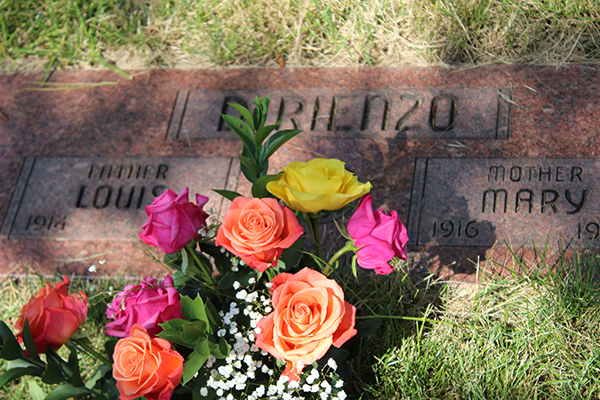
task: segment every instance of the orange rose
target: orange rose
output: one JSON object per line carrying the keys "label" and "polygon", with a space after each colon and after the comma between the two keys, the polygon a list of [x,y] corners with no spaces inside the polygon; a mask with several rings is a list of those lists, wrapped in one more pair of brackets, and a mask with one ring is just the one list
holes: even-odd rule
{"label": "orange rose", "polygon": [[275,266],[284,249],[289,248],[303,233],[303,229],[299,224],[293,211],[282,205],[277,200],[270,198],[248,198],[239,196],[233,200],[218,231],[215,244],[223,247],[240,258],[251,267],[263,272],[270,267]]}
{"label": "orange rose", "polygon": [[65,276],[62,282],[57,284],[53,287],[47,281],[45,287],[40,290],[35,297],[31,297],[28,303],[23,307],[20,315],[15,325],[17,332],[17,337],[21,342],[25,319],[27,319],[36,348],[39,353],[45,353],[48,347],[57,350],[66,343],[85,320],[87,313],[87,296],[80,291],[81,300],[77,294],[68,295],[69,278]]}
{"label": "orange rose", "polygon": [[258,326],[263,331],[257,336],[256,345],[276,358],[286,360],[288,364],[282,375],[286,376],[291,380],[299,381],[299,374],[305,365],[310,364],[323,357],[332,345],[338,348],[358,332],[354,329],[356,308],[344,300],[344,292],[335,280],[329,279],[320,273],[308,268],[305,268],[296,274],[282,273],[273,278],[272,301],[274,311],[259,321]]}
{"label": "orange rose", "polygon": [[152,339],[141,325],[136,324],[131,327],[129,338],[120,339],[116,344],[113,355],[113,376],[117,382],[117,388],[120,393],[120,400],[132,400],[143,395],[148,400],[169,400],[175,387],[180,383],[182,376],[184,359],[178,352],[172,349],[170,344],[167,340],[156,337]]}

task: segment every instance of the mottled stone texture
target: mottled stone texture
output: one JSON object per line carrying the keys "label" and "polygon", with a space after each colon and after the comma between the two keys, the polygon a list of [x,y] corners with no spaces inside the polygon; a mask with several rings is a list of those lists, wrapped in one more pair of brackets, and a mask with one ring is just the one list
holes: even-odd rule
{"label": "mottled stone texture", "polygon": [[[153,71],[137,73],[130,82],[111,72],[54,72],[49,79],[54,84],[115,82],[115,84],[68,90],[36,91],[41,75],[2,75],[0,79],[0,127],[0,216],[6,216],[21,169],[27,157],[235,157],[242,147],[220,121],[218,112],[231,112],[224,102],[250,103],[254,97],[273,93],[271,121],[282,117],[285,127],[298,126],[306,131],[283,147],[272,159],[271,172],[293,160],[305,161],[315,157],[333,157],[341,159],[364,181],[371,180],[375,207],[397,210],[404,222],[408,220],[416,159],[460,158],[571,159],[595,159],[600,151],[598,131],[600,116],[600,66],[528,67],[491,66],[460,71],[432,68],[301,69],[245,70]],[[22,273],[25,265],[38,272],[86,274],[88,265],[106,258],[109,270],[123,269],[135,273],[163,273],[129,240],[72,240],[7,238],[4,234],[0,239],[1,274]],[[502,264],[511,256],[497,245],[491,250],[488,242],[466,247],[431,241],[418,245],[413,240],[412,255],[425,254],[430,265],[445,276],[472,281],[475,271],[474,260],[492,255]],[[568,165],[561,161],[550,161],[553,166]],[[240,190],[247,191],[249,187],[240,181]],[[588,223],[600,221],[586,218],[584,232]],[[566,189],[561,187],[561,202]]]}

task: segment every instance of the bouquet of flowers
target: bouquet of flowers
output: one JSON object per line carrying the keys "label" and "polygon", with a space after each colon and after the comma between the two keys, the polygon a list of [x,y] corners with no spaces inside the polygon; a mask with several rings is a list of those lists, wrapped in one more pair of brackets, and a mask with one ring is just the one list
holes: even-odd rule
{"label": "bouquet of flowers", "polygon": [[[243,174],[252,184],[252,198],[229,191],[217,191],[232,202],[222,220],[202,210],[209,198],[196,193],[194,202],[190,202],[188,188],[178,194],[168,189],[145,208],[148,219],[138,234],[144,244],[160,248],[165,254],[162,263],[171,271],[162,279],[144,277],[139,284],[128,285],[112,299],[106,311],[106,335],[112,337],[102,351],[95,348],[79,327],[86,321],[87,299],[85,293],[68,294],[69,278],[53,286],[47,283],[23,308],[13,333],[4,322],[0,323],[0,356],[9,362],[9,368],[0,378],[0,385],[26,375],[40,376],[43,382],[60,386],[38,398],[57,400],[80,396],[96,399],[148,400],[189,399],[345,399],[350,391],[346,361],[363,338],[375,332],[371,323],[367,332],[357,324],[356,306],[347,301],[344,279],[370,279],[368,271],[358,278],[357,265],[376,274],[390,274],[395,260],[406,260],[407,233],[395,210],[388,214],[372,208],[371,183],[362,183],[337,159],[314,159],[306,163],[292,162],[277,175],[268,175],[269,158],[286,142],[301,132],[297,130],[276,130],[278,124],[265,126],[270,98],[256,99],[254,112],[232,103],[246,121],[226,114],[222,117],[244,144],[239,157]],[[319,220],[325,214],[356,207],[348,222],[335,222],[347,241],[328,261],[322,258]],[[100,367],[84,380],[78,364],[80,351],[100,361]],[[63,344],[70,352],[67,361],[56,353]],[[350,262],[340,264],[342,254],[351,253]],[[314,251],[304,251],[308,238]]]}

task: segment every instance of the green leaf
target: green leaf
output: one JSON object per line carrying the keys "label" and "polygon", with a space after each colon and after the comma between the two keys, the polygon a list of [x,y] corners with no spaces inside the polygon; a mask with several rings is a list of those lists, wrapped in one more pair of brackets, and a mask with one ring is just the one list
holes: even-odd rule
{"label": "green leaf", "polygon": [[37,376],[42,376],[43,370],[40,368],[33,366],[25,368],[14,368],[10,369],[1,375],[0,376],[0,387],[1,387],[8,382],[26,375]]}
{"label": "green leaf", "polygon": [[251,154],[256,155],[256,149],[255,138],[253,130],[245,123],[240,119],[234,116],[222,114],[223,119],[242,141],[244,145],[248,150]]}
{"label": "green leaf", "polygon": [[40,361],[39,355],[32,336],[28,320],[26,317],[23,328],[23,341],[25,345],[28,354],[31,359],[36,361]]}
{"label": "green leaf", "polygon": [[357,276],[357,270],[356,266],[357,262],[357,255],[355,254],[352,259],[351,268],[352,268],[352,272],[355,278],[358,279]]}
{"label": "green leaf", "polygon": [[68,364],[72,372],[71,376],[70,381],[74,386],[79,387],[84,386],[83,380],[81,376],[79,367],[76,346],[70,341],[65,345],[70,349],[70,353],[68,359]]}
{"label": "green leaf", "polygon": [[200,328],[194,324],[189,324],[184,327],[181,334],[181,338],[184,342],[190,344],[188,345],[193,345],[197,343],[200,339],[205,338],[206,334],[206,330],[207,324],[203,321],[195,321],[195,323],[199,323],[203,326]]}
{"label": "green leaf", "polygon": [[247,122],[251,129],[254,131],[255,129],[254,121],[252,115],[249,111],[249,110],[242,106],[242,105],[234,103],[229,103],[227,104],[235,108],[244,118]]}
{"label": "green leaf", "polygon": [[112,372],[112,370],[109,366],[102,364],[96,369],[92,375],[85,384],[85,385],[88,389],[92,389],[100,379],[104,378],[107,372]]}
{"label": "green leaf", "polygon": [[182,258],[181,271],[185,274],[189,265],[189,257],[187,251],[187,250],[184,246],[180,251]]}
{"label": "green leaf", "polygon": [[186,321],[191,319],[191,312],[193,301],[192,299],[186,296],[181,296],[181,305],[183,317]]}
{"label": "green leaf", "polygon": [[[191,318],[193,319],[197,319],[203,321],[204,321],[208,326],[209,322],[206,312],[203,300],[202,299],[198,294],[197,296],[193,301],[191,311]],[[209,332],[211,331],[209,327]]]}
{"label": "green leaf", "polygon": [[8,334],[4,335],[2,348],[0,352],[0,357],[6,360],[11,360],[22,359],[26,360],[28,359],[21,347],[16,338],[8,328]]}
{"label": "green leaf", "polygon": [[209,301],[208,300],[205,304],[205,309],[207,312],[207,316],[210,321],[210,326],[217,326],[220,322],[221,320],[218,314],[218,312],[215,306]]}
{"label": "green leaf", "polygon": [[238,155],[238,159],[239,159],[242,167],[246,167],[256,178],[258,178],[260,174],[263,170],[264,169],[260,166],[253,160],[243,155]]}
{"label": "green leaf", "polygon": [[184,366],[182,380],[182,384],[184,385],[191,380],[208,359],[210,356],[210,349],[208,345],[208,340],[206,340],[201,344],[197,345],[194,350],[189,356],[187,361],[185,361]]}
{"label": "green leaf", "polygon": [[219,342],[218,346],[213,347],[211,352],[215,358],[220,359],[224,359],[228,356],[230,352],[230,348],[227,342],[224,338],[221,338]]}
{"label": "green leaf", "polygon": [[[189,323],[189,321],[185,319],[172,319],[170,320],[165,322],[160,324],[160,325],[163,329],[164,330],[168,330],[170,329],[179,332],[183,331],[185,325]],[[183,298],[190,299],[187,297],[181,297],[183,302]]]}
{"label": "green leaf", "polygon": [[213,189],[211,190],[219,194],[229,200],[232,201],[237,197],[243,196],[242,195],[234,191],[225,190],[217,189]]}
{"label": "green leaf", "polygon": [[266,187],[269,182],[278,180],[284,172],[274,175],[264,175],[258,178],[254,183],[252,187],[252,193],[253,197],[260,198],[267,198],[269,197],[274,198],[275,196],[268,191]]}
{"label": "green leaf", "polygon": [[260,160],[267,160],[285,143],[303,131],[295,129],[293,130],[284,130],[277,132],[268,138],[261,150]]}
{"label": "green leaf", "polygon": [[262,142],[268,137],[270,133],[282,123],[282,121],[277,121],[275,125],[262,126],[257,130],[256,139],[258,145],[262,145]]}
{"label": "green leaf", "polygon": [[0,321],[0,347],[3,345],[5,336],[14,336],[11,329],[3,322],[5,321]]}
{"label": "green leaf", "polygon": [[52,392],[48,394],[45,400],[65,400],[73,398],[79,396],[89,394],[95,394],[94,392],[84,387],[76,387],[70,384],[66,384],[56,388]]}
{"label": "green leaf", "polygon": [[262,99],[259,99],[258,96],[255,98],[254,102],[256,106],[254,112],[254,117],[255,125],[257,128],[264,126],[266,119],[270,102],[270,95]]}
{"label": "green leaf", "polygon": [[42,382],[49,384],[56,384],[64,382],[67,382],[72,374],[68,365],[64,360],[57,355],[55,351],[48,347],[46,353],[47,362],[47,366],[45,371],[42,377]]}
{"label": "green leaf", "polygon": [[28,392],[32,399],[35,400],[43,400],[46,398],[46,394],[37,383],[34,379],[30,379],[26,381],[28,388]]}

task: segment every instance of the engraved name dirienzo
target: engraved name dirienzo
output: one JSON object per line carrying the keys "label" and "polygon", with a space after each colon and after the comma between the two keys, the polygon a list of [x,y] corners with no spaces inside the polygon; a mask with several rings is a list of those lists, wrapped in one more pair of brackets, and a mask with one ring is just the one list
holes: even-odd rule
{"label": "engraved name dirienzo", "polygon": [[[386,137],[460,137],[498,139],[509,137],[509,125],[510,103],[503,99],[510,98],[510,89],[486,87],[472,88],[429,88],[344,89],[313,89],[275,90],[271,92],[271,110],[268,124],[283,121],[281,129],[302,129],[305,135],[327,136],[334,135],[373,134]],[[252,110],[254,97],[263,95],[255,91],[178,91],[165,139],[199,137],[197,138],[224,137],[222,132],[229,131],[220,114],[240,115],[230,104],[237,104]]]}

